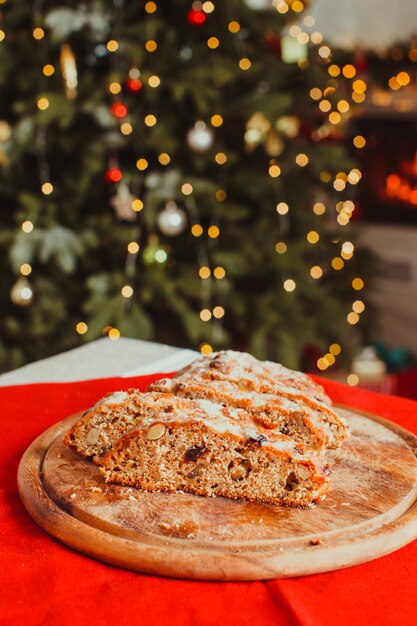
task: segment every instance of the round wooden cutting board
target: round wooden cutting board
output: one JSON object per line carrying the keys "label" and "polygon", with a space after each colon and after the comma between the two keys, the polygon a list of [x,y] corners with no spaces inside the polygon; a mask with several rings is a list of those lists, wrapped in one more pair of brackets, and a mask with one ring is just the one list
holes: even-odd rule
{"label": "round wooden cutting board", "polygon": [[62,444],[62,436],[79,416],[73,416],[55,425],[33,442],[21,460],[18,473],[18,482],[21,498],[28,512],[41,527],[59,540],[83,553],[112,564],[147,573],[184,578],[222,580],[252,580],[294,576],[330,571],[371,560],[400,548],[417,537],[417,437],[389,421],[345,408],[338,408],[351,427],[351,436],[341,449],[327,453],[332,467],[331,491],[324,502],[302,510],[217,498],[207,498],[181,493],[152,493],[105,483],[97,466],[81,458]]}

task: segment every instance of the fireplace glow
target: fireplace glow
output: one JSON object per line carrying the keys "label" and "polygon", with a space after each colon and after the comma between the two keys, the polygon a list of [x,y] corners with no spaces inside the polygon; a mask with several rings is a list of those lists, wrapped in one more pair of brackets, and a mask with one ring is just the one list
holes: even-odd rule
{"label": "fireplace glow", "polygon": [[385,192],[388,198],[397,199],[403,202],[416,206],[417,206],[417,150],[411,162],[404,161],[400,163],[399,169],[398,173],[391,173],[386,177]]}

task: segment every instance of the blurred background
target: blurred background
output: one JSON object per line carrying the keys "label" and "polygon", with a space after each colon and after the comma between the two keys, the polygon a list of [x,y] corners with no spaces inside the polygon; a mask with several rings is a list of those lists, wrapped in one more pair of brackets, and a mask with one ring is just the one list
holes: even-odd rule
{"label": "blurred background", "polygon": [[0,371],[6,371],[104,336],[141,338],[199,350],[204,354],[222,348],[236,348],[295,367],[389,393],[417,397],[417,26],[416,0],[351,0],[343,4],[328,0],[275,0],[159,1],[97,0],[93,2],[0,0]]}

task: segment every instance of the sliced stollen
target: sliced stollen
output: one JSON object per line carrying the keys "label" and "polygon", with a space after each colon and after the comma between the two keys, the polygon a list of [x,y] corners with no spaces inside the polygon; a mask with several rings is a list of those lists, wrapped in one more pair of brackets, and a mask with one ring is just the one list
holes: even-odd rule
{"label": "sliced stollen", "polygon": [[331,406],[332,402],[325,392],[322,386],[314,382],[307,374],[289,369],[280,364],[269,361],[261,361],[247,353],[228,350],[215,353],[197,359],[181,370],[179,374],[185,373],[207,379],[222,379],[237,383],[241,389],[245,389],[249,391],[257,391],[263,393],[274,393],[276,389],[291,394],[297,393],[307,395],[312,401],[317,400],[322,403]]}
{"label": "sliced stollen", "polygon": [[296,402],[288,398],[270,394],[264,394],[242,390],[232,383],[224,380],[200,380],[188,377],[184,383],[181,377],[177,379],[163,379],[156,381],[149,386],[150,391],[170,393],[182,397],[194,399],[206,399],[221,405],[245,410],[257,422],[266,428],[278,430],[281,434],[288,435],[295,441],[317,450],[337,447],[340,442],[320,412],[301,402]]}
{"label": "sliced stollen", "polygon": [[233,411],[205,400],[198,401],[167,396],[171,398],[172,408],[170,412],[146,416],[131,430],[123,435],[100,460],[101,470],[107,481],[151,491],[183,491],[205,496],[221,496],[258,502],[296,506],[305,506],[324,497],[329,487],[329,467],[322,463],[321,456],[305,450],[291,439],[274,431],[268,431]]}

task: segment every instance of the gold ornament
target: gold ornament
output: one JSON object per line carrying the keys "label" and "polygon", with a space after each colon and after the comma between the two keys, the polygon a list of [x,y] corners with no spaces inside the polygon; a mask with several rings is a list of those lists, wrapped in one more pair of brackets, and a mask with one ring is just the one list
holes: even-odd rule
{"label": "gold ornament", "polygon": [[65,84],[66,95],[70,99],[76,98],[77,94],[77,86],[78,82],[76,62],[75,56],[71,48],[68,44],[61,45],[60,58],[60,65]]}
{"label": "gold ornament", "polygon": [[10,296],[12,301],[15,305],[24,307],[30,305],[33,299],[33,291],[31,286],[27,278],[20,276],[12,287],[10,292]]}

